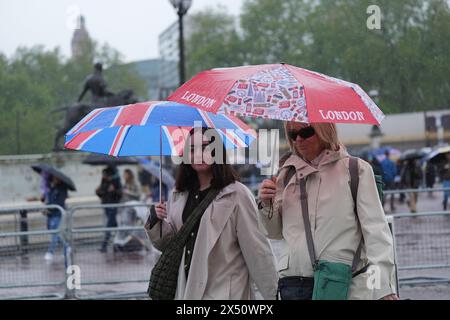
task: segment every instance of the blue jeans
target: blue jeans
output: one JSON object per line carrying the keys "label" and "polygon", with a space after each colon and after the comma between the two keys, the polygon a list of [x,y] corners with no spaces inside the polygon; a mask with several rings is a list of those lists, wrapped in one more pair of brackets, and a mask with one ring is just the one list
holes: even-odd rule
{"label": "blue jeans", "polygon": [[[61,216],[59,215],[49,215],[47,218],[47,229],[50,230],[57,230],[59,227],[61,220]],[[63,244],[64,248],[65,251],[66,247],[66,243],[63,241],[58,233],[52,234],[51,241],[48,251],[49,253],[54,254],[59,241]]]}
{"label": "blue jeans", "polygon": [[[116,227],[118,226],[116,218],[117,214],[117,208],[105,208],[105,214],[107,219],[106,226],[107,228],[111,228]],[[104,248],[106,247],[110,238],[111,234],[111,232],[110,231],[106,231],[104,240],[102,246]]]}

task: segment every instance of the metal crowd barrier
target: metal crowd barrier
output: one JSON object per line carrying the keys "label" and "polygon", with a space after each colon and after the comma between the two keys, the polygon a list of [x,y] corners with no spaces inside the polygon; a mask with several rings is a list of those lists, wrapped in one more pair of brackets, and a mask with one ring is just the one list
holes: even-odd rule
{"label": "metal crowd barrier", "polygon": [[[142,298],[148,297],[146,292],[151,269],[159,256],[159,251],[154,249],[143,228],[149,211],[141,218],[142,224],[133,226],[122,226],[107,228],[98,224],[103,219],[94,219],[88,226],[82,218],[77,220],[83,211],[91,211],[90,216],[97,214],[104,216],[102,209],[109,208],[118,208],[117,216],[118,224],[125,214],[133,214],[125,209],[149,208],[149,205],[141,203],[127,204],[121,204],[86,205],[71,207],[68,213],[68,227],[72,249],[71,254],[71,260],[73,264],[80,267],[81,273],[81,289],[71,291],[70,296],[77,299]],[[106,252],[99,252],[106,232],[112,233]],[[121,240],[129,239],[128,246],[120,247]]]}
{"label": "metal crowd barrier", "polygon": [[400,286],[407,285],[419,285],[443,283],[450,283],[450,211],[436,211],[438,212],[416,213],[404,213],[391,215],[395,225],[394,236]]}
{"label": "metal crowd barrier", "polygon": [[[66,213],[64,209],[57,205],[41,205],[39,206],[15,207],[0,209],[0,223],[2,227],[0,231],[0,300],[7,299],[36,299],[40,298],[55,299],[61,299],[65,297],[66,289],[66,266],[70,264],[66,252],[60,243],[50,264],[44,257],[53,235],[57,234],[60,238],[64,240],[63,226]],[[62,219],[58,229],[52,230],[47,230],[46,216],[39,214],[29,217],[31,212],[41,212],[48,209],[55,209],[61,212]],[[14,214],[14,224],[10,220],[10,214]],[[21,215],[20,230],[17,217]]]}
{"label": "metal crowd barrier", "polygon": [[450,188],[438,187],[440,188],[425,188],[405,189],[397,189],[383,190],[383,194],[386,195],[391,194],[410,193],[414,193],[433,192],[439,192],[450,191]]}
{"label": "metal crowd barrier", "polygon": [[[150,272],[160,253],[150,243],[141,224],[136,225],[105,228],[104,208],[116,208],[123,213],[116,214],[119,224],[127,208],[146,208],[150,206],[142,203],[128,204],[88,205],[71,207],[67,212],[59,206],[20,207],[0,209],[0,299],[31,299],[35,298],[62,299],[95,299],[148,298],[146,293]],[[394,238],[394,252],[398,275],[398,286],[450,283],[450,210],[425,213],[400,213],[386,216]],[[66,240],[70,254],[64,255],[60,245],[51,264],[43,260],[52,234],[57,234]],[[62,214],[63,218],[58,230],[47,230],[45,216],[25,213],[43,210],[56,207]],[[80,266],[81,289],[69,289],[67,285],[69,276],[65,269],[70,265]],[[111,238],[108,252],[99,252],[106,231],[114,232]],[[119,240],[128,237],[135,239],[126,243],[136,244],[126,247],[115,247]],[[149,213],[146,209],[146,214],[139,219],[144,223]],[[445,188],[436,188],[432,191],[443,191]],[[427,192],[429,189],[419,189],[418,192]]]}

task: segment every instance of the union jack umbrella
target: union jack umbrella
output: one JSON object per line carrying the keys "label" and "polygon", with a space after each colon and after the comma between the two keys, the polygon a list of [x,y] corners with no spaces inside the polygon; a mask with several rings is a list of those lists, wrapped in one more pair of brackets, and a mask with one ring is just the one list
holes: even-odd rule
{"label": "union jack umbrella", "polygon": [[[93,110],[73,127],[66,135],[64,148],[106,154],[113,156],[138,156],[159,155],[162,159],[162,155],[181,155],[183,150],[185,141],[191,129],[196,125],[209,128],[214,128],[221,136],[227,149],[249,146],[252,141],[256,139],[256,132],[243,122],[234,116],[219,115],[206,112],[189,106],[172,102],[150,101],[141,103],[115,107],[101,108]],[[160,184],[162,180],[162,167],[160,173]]]}
{"label": "union jack umbrella", "polygon": [[255,65],[227,68],[219,68],[201,72],[185,83],[170,96],[168,100],[190,105],[208,112],[266,118],[307,123],[320,122],[374,124],[378,126],[384,117],[383,113],[366,93],[356,84],[332,77],[316,72],[282,63],[276,64]]}
{"label": "union jack umbrella", "polygon": [[233,116],[229,116],[214,114],[184,105],[172,102],[152,101],[116,107],[100,108],[93,110],[66,133],[65,148],[99,153],[117,156],[181,155],[186,137],[195,124],[202,127],[215,128],[222,138],[226,147],[230,148],[247,147],[256,137],[256,132],[239,119]]}

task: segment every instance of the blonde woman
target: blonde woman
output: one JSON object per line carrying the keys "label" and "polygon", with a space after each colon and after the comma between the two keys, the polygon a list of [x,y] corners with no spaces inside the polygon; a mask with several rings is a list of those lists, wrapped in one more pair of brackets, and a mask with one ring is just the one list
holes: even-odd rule
{"label": "blonde woman", "polygon": [[[316,270],[322,271],[319,261],[346,267],[350,270],[347,287],[333,282],[333,276],[329,277],[321,289],[334,286],[342,299],[381,299],[396,300],[395,271],[392,238],[377,191],[373,171],[368,163],[359,159],[354,161],[354,175],[359,181],[354,189],[356,196],[352,194],[349,156],[343,145],[339,142],[335,125],[327,123],[307,124],[288,121],[285,125],[285,133],[291,149],[291,154],[280,167],[279,176],[271,180],[264,180],[259,191],[259,218],[264,232],[271,239],[284,239],[284,250],[278,266],[280,278],[279,289],[281,299],[308,300],[313,298]],[[379,280],[372,286],[369,277],[375,273]]]}

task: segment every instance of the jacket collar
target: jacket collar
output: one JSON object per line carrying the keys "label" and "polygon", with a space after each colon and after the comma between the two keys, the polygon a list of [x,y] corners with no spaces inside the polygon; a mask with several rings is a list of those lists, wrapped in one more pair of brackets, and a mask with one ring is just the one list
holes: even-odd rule
{"label": "jacket collar", "polygon": [[313,160],[313,163],[317,165],[317,167],[301,158],[301,157],[294,153],[288,158],[280,169],[285,168],[291,166],[295,166],[296,170],[301,172],[305,175],[315,172],[319,171],[323,167],[331,163],[333,163],[344,158],[349,157],[348,153],[341,147],[338,151],[334,151],[326,149],[322,151],[322,152],[317,158]]}
{"label": "jacket collar", "polygon": [[[215,199],[216,200],[217,200],[227,195],[236,191],[236,183],[238,183],[239,182],[235,182],[228,185],[219,192]],[[175,200],[179,197],[187,197],[188,193],[188,191],[179,191],[175,189],[174,188],[173,195],[173,199]]]}

